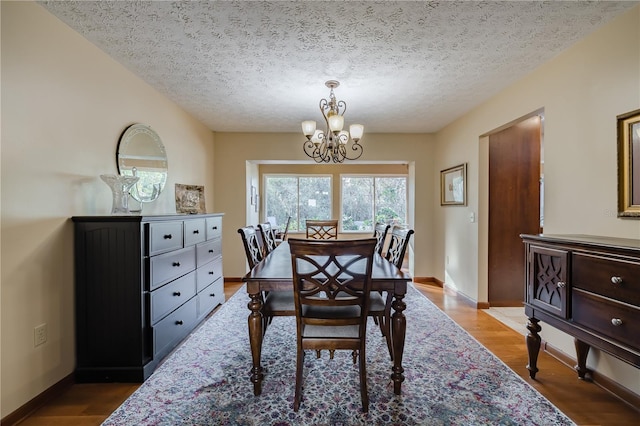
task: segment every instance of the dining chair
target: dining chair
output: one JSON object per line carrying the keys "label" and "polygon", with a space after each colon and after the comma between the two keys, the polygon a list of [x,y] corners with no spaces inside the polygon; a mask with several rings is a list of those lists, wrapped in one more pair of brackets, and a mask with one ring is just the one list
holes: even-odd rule
{"label": "dining chair", "polygon": [[275,237],[276,245],[278,245],[284,241],[286,240],[291,220],[291,216],[288,216],[285,226],[284,231],[278,236]]}
{"label": "dining chair", "polygon": [[246,257],[249,267],[249,269],[253,269],[263,258],[263,251],[257,235],[256,230],[253,226],[248,226],[237,229],[239,234],[240,234],[243,244],[245,251]]}
{"label": "dining chair", "polygon": [[[384,244],[385,244],[387,233],[391,225],[385,223],[377,222],[374,227],[373,237],[377,239],[375,251],[382,256]],[[369,310],[369,316],[373,317],[375,324],[379,325],[384,336],[383,324],[384,322],[384,309]],[[372,305],[379,307],[384,306],[384,302],[382,298],[383,293],[378,291],[379,295],[371,294],[374,299]],[[391,352],[391,347],[388,348]]]}
{"label": "dining chair", "polygon": [[384,244],[386,240],[386,238],[390,225],[379,222],[375,224],[373,237],[377,239],[376,247],[375,251],[382,255],[383,251]]}
{"label": "dining chair", "polygon": [[316,220],[306,219],[306,239],[316,239],[320,240],[333,239],[337,239],[338,221],[337,219],[325,220]]}
{"label": "dining chair", "polygon": [[[263,321],[263,335],[275,316],[293,316],[295,313],[293,298],[293,291],[272,291],[270,292],[263,292],[262,297],[263,309],[262,307]],[[253,226],[238,228],[238,232],[241,236],[250,270],[252,269],[264,258],[262,249],[258,240],[258,236],[256,230]]]}
{"label": "dining chair", "polygon": [[[370,296],[370,307],[369,314],[379,326],[382,333],[386,340],[391,359],[393,362],[393,347],[390,330],[391,316],[391,306],[393,294],[387,291],[386,294],[372,292]],[[385,258],[400,269],[402,266],[411,235],[415,233],[413,229],[405,229],[401,227],[392,227],[390,240]]]}
{"label": "dining chair", "polygon": [[359,359],[360,392],[363,412],[367,412],[369,403],[366,374],[366,330],[372,267],[376,241],[373,237],[369,239],[324,241],[297,239],[288,239],[291,252],[297,340],[296,377],[294,403],[294,411],[298,411],[301,402],[303,373],[305,350],[314,350],[329,349],[331,358],[334,350],[351,350],[354,363]]}
{"label": "dining chair", "polygon": [[262,246],[263,256],[265,256],[271,252],[277,246],[276,241],[275,234],[272,226],[270,222],[265,222],[257,225],[260,235],[262,242]]}

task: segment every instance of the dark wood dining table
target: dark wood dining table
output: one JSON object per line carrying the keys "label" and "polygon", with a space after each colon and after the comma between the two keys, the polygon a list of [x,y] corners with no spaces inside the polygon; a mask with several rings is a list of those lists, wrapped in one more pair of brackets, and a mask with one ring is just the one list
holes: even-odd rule
{"label": "dark wood dining table", "polygon": [[[262,301],[261,293],[265,291],[293,291],[291,256],[289,246],[286,241],[278,246],[250,271],[243,279],[246,283],[247,292],[250,298],[248,305],[249,310],[248,325],[253,364],[250,379],[254,387],[254,395],[260,395],[264,376],[261,364],[261,355],[264,331],[263,326]],[[401,394],[401,385],[404,380],[402,363],[406,328],[406,319],[403,313],[406,307],[404,300],[407,288],[407,284],[412,278],[393,264],[375,252],[372,274],[372,291],[386,291],[393,294],[391,326],[393,353],[393,363],[391,377],[394,383],[394,394]]]}

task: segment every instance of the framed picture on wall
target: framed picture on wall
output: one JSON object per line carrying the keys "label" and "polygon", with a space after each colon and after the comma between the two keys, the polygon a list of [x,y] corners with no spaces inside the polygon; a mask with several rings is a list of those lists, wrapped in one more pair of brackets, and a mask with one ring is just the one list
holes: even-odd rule
{"label": "framed picture on wall", "polygon": [[440,171],[441,191],[441,206],[452,205],[467,205],[466,190],[466,173],[467,163],[466,163]]}
{"label": "framed picture on wall", "polygon": [[176,212],[179,213],[186,213],[191,214],[206,213],[205,205],[204,186],[193,185],[175,184],[175,190]]}
{"label": "framed picture on wall", "polygon": [[631,217],[640,218],[640,110],[636,110],[631,112],[617,116],[618,160],[618,217]]}

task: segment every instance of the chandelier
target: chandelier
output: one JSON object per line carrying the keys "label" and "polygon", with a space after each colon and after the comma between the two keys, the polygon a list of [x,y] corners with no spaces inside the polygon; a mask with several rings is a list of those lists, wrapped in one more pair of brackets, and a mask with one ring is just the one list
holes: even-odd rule
{"label": "chandelier", "polygon": [[[318,163],[328,163],[332,161],[340,164],[346,160],[356,160],[362,155],[363,149],[359,142],[363,134],[364,126],[359,124],[352,124],[349,128],[349,132],[343,130],[344,124],[344,114],[347,104],[343,101],[337,101],[333,89],[339,86],[339,81],[329,80],[325,84],[330,90],[329,100],[321,98],[319,106],[325,121],[326,131],[316,129],[316,122],[312,120],[302,121],[302,130],[307,139],[303,144],[303,148],[306,155],[312,158]],[[348,144],[351,139],[351,145]]]}

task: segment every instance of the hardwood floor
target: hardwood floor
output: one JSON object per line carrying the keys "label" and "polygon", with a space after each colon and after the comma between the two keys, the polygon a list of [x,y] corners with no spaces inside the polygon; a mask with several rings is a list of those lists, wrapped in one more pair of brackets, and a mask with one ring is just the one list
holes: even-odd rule
{"label": "hardwood floor", "polygon": [[[618,426],[637,425],[640,417],[640,408],[635,409],[594,384],[590,382],[578,380],[575,372],[570,368],[546,353],[541,351],[538,362],[539,372],[536,381],[529,379],[525,366],[527,362],[527,352],[523,336],[484,312],[471,307],[456,297],[448,294],[440,287],[424,284],[414,284],[420,291],[524,379],[579,425],[613,425]],[[137,389],[138,384],[107,383],[109,384],[75,384],[54,400],[34,412],[20,423],[21,426],[90,425],[98,425],[130,395]],[[239,289],[242,283],[225,283],[225,294],[227,299]]]}

